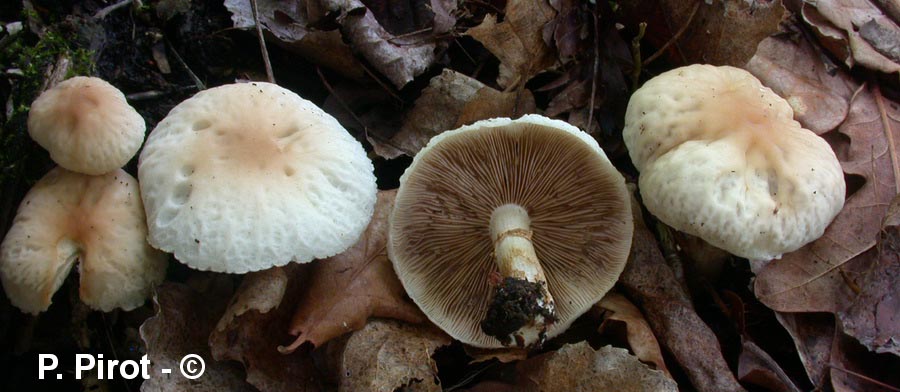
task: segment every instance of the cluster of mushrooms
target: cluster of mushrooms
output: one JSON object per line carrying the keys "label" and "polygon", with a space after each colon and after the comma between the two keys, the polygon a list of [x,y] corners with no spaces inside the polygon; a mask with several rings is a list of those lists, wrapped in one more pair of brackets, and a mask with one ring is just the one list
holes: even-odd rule
{"label": "cluster of mushrooms", "polygon": [[[333,117],[290,91],[270,83],[240,83],[205,90],[175,107],[148,136],[139,160],[140,194],[135,180],[120,169],[142,145],[145,124],[116,89],[99,79],[78,77],[45,92],[32,106],[28,132],[60,164],[28,192],[0,249],[0,277],[12,304],[29,313],[44,311],[75,262],[80,261],[80,294],[85,303],[102,311],[137,308],[163,278],[167,254],[198,270],[243,273],[333,256],[354,245],[372,217],[377,191],[373,167],[362,146]],[[434,137],[404,172],[389,223],[388,255],[408,295],[437,326],[459,341],[477,347],[535,346],[560,333],[612,288],[625,266],[632,242],[631,198],[623,178],[593,138],[565,122],[529,114],[519,119],[487,119]],[[645,207],[661,221],[738,256],[756,260],[773,260],[818,238],[843,206],[845,187],[841,166],[828,143],[794,121],[791,106],[745,71],[736,68],[694,65],[671,70],[647,82],[629,101],[623,138],[640,175],[639,186]]]}

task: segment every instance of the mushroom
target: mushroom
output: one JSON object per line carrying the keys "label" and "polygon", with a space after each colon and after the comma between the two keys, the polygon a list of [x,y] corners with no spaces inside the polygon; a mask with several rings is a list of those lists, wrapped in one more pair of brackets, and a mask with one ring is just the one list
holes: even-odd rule
{"label": "mushroom", "polygon": [[845,184],[841,166],[827,142],[795,121],[790,105],[746,71],[729,66],[691,65],[666,72],[650,80],[634,93],[628,105],[625,121],[624,140],[632,160],[640,173],[639,185],[645,206],[657,218],[676,229],[702,238],[711,244],[738,256],[758,260],[774,259],[818,238],[844,205]]}
{"label": "mushroom", "polygon": [[72,267],[79,261],[80,284],[79,289],[81,300],[92,308],[104,311],[120,308],[130,310],[142,305],[154,286],[164,279],[167,256],[149,246],[146,241],[147,227],[136,180],[126,172],[119,170],[100,176],[91,176],[72,172],[57,166],[37,182],[24,198],[11,227],[0,247],[0,277],[6,293],[12,304],[25,312],[36,314],[47,309],[55,292],[62,284]]}
{"label": "mushroom", "polygon": [[122,92],[104,80],[94,77],[83,77],[79,76],[64,81],[42,93],[31,105],[28,120],[28,131],[32,138],[50,153],[51,159],[62,167],[72,171],[93,175],[108,173],[125,165],[135,154],[143,142],[146,128],[143,118],[127,102]]}
{"label": "mushroom", "polygon": [[613,167],[596,141],[570,124],[530,114],[514,121],[506,118],[486,120],[435,136],[416,156],[403,176],[390,218],[388,251],[396,272],[408,294],[435,324],[453,337],[469,345],[491,348],[516,343],[519,347],[537,345],[565,330],[577,317],[585,312],[613,286],[627,261],[633,229],[629,198],[622,175]]}
{"label": "mushroom", "polygon": [[148,219],[150,244],[173,254],[178,260],[195,269],[234,273],[256,271],[293,262],[305,263],[315,258],[325,258],[341,252],[355,243],[367,225],[374,210],[376,187],[373,166],[362,147],[333,117],[290,91],[271,83],[243,83],[221,86],[203,91],[176,106],[149,135],[139,161],[139,179]]}

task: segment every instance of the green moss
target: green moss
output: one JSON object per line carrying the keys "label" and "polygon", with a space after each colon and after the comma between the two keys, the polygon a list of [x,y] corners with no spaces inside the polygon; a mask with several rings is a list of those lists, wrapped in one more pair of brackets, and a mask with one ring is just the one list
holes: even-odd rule
{"label": "green moss", "polygon": [[12,103],[12,111],[0,123],[0,184],[7,184],[10,180],[25,176],[28,182],[32,181],[32,174],[23,172],[26,160],[35,158],[34,144],[28,140],[26,123],[30,103],[37,97],[44,82],[46,70],[62,56],[68,57],[70,63],[67,77],[78,75],[91,75],[95,69],[94,52],[75,47],[66,37],[50,28],[40,38],[28,32],[21,33],[0,52],[0,64],[7,64],[4,69],[18,69],[19,76],[10,79],[12,86],[9,99]]}

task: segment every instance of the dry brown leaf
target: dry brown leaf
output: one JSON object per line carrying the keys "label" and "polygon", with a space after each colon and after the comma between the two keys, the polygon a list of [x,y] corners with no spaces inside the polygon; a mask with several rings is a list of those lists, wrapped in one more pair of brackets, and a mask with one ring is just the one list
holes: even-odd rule
{"label": "dry brown leaf", "polygon": [[304,266],[292,265],[247,274],[209,338],[209,345],[215,358],[219,360],[233,360],[242,363],[246,369],[248,383],[263,391],[317,391],[321,389],[320,377],[308,352],[296,352],[289,355],[282,355],[277,348],[291,338],[287,331],[294,304],[284,298],[295,298],[305,286],[303,279]]}
{"label": "dry brown leaf", "polygon": [[894,198],[884,220],[875,265],[867,274],[860,286],[862,291],[850,305],[848,309],[838,314],[845,332],[855,337],[869,349],[879,353],[892,353],[900,357],[900,293],[898,289],[900,285],[900,196]]}
{"label": "dry brown leaf", "polygon": [[638,308],[622,295],[614,292],[606,295],[596,306],[611,312],[612,314],[606,317],[600,327],[601,331],[605,328],[610,320],[622,322],[626,325],[627,340],[633,352],[641,361],[654,364],[656,369],[661,371],[671,378],[663,358],[658,342],[645,318]]}
{"label": "dry brown leaf", "polygon": [[806,128],[820,135],[835,129],[844,121],[848,113],[850,101],[855,88],[849,76],[842,72],[830,73],[828,68],[822,61],[822,57],[810,43],[804,40],[792,40],[786,37],[770,37],[761,42],[756,53],[744,67],[780,96],[786,99],[794,110],[794,117]]}
{"label": "dry brown leaf", "polygon": [[632,199],[635,227],[630,258],[620,279],[629,297],[633,299],[646,316],[647,320],[663,347],[669,350],[687,374],[693,385],[698,391],[743,391],[723,358],[719,344],[715,335],[696,313],[690,300],[681,287],[672,270],[666,263],[660,251],[655,236],[644,226],[640,203]]}
{"label": "dry brown leaf", "polygon": [[595,351],[586,341],[575,344],[568,344],[556,351],[543,354],[517,364],[517,390],[550,392],[555,391],[573,392],[604,391],[619,391],[623,392],[642,391],[652,392],[677,391],[677,384],[663,373],[652,369],[639,361],[637,357],[630,355],[627,350],[610,346],[603,347]]}
{"label": "dry brown leaf", "polygon": [[399,89],[404,86],[415,77],[425,71],[435,60],[435,51],[437,45],[433,36],[426,34],[408,34],[395,37],[385,30],[378,22],[371,11],[359,0],[319,0],[325,11],[339,14],[338,21],[344,36],[354,50],[359,53],[375,68]]}
{"label": "dry brown leaf", "polygon": [[845,172],[866,179],[862,187],[848,198],[842,211],[826,230],[823,237],[797,251],[785,255],[783,259],[770,262],[758,272],[754,288],[757,297],[769,307],[782,312],[839,312],[847,308],[856,297],[858,289],[863,285],[877,253],[875,246],[881,226],[873,223],[882,221],[889,204],[900,186],[895,175],[900,168],[895,166],[896,157],[890,146],[900,140],[900,105],[887,100],[874,88],[867,86],[857,94],[851,105],[847,118],[837,131],[850,138],[850,146],[843,151],[841,146],[835,146]]}
{"label": "dry brown leaf", "polygon": [[450,344],[451,338],[439,330],[429,324],[411,325],[391,320],[372,319],[360,330],[355,332],[343,341],[332,341],[328,346],[329,358],[339,377],[339,391],[368,391],[389,392],[397,390],[410,391],[441,391],[441,386],[436,365],[431,357],[437,348]]}
{"label": "dry brown leaf", "polygon": [[830,361],[832,341],[835,335],[834,319],[833,315],[825,313],[786,313],[776,312],[776,317],[779,322],[791,336],[805,370],[811,383],[820,390],[824,390],[829,383],[828,377],[829,371],[828,366]]}
{"label": "dry brown leaf", "polygon": [[744,339],[742,345],[742,351],[739,358],[738,369],[738,376],[741,381],[763,388],[768,391],[779,392],[801,392],[799,390],[772,357],[751,341]]}
{"label": "dry brown leaf", "polygon": [[[363,68],[353,55],[348,45],[343,42],[339,31],[335,30],[328,31],[316,30],[308,28],[309,19],[306,6],[302,2],[289,0],[257,0],[258,20],[264,30],[270,32],[278,44],[305,57],[314,63],[338,72],[347,77],[361,81],[365,75]],[[225,0],[224,5],[232,15],[234,27],[240,29],[256,29],[250,0]]]}
{"label": "dry brown leaf", "polygon": [[542,37],[545,25],[556,17],[556,11],[544,0],[509,0],[506,5],[503,22],[498,23],[496,15],[487,15],[481,24],[468,30],[467,34],[479,41],[500,60],[500,68],[497,82],[500,87],[508,91],[519,85],[523,85],[535,75],[552,66],[556,60],[553,52]]}
{"label": "dry brown leaf", "polygon": [[[170,391],[196,391],[200,392],[243,391],[253,391],[253,387],[244,382],[244,373],[237,364],[214,361],[206,342],[219,316],[224,308],[226,299],[219,296],[206,296],[186,285],[174,283],[164,283],[158,289],[153,299],[158,313],[144,322],[140,329],[140,335],[147,348],[147,354],[152,362],[148,373],[152,376],[141,385],[142,392]],[[192,380],[184,377],[180,371],[180,363],[183,357],[189,354],[200,355],[205,361],[205,371],[201,377]],[[170,369],[171,373],[163,374],[161,369]]]}
{"label": "dry brown leaf", "polygon": [[517,117],[535,111],[535,103],[531,92],[527,90],[519,92],[500,92],[483,84],[475,79],[446,68],[441,74],[433,78],[407,114],[401,129],[386,142],[381,142],[381,138],[369,137],[369,141],[373,144],[375,152],[386,159],[392,159],[404,154],[413,155],[423,148],[432,137],[446,130],[450,130],[483,119],[498,117]]}
{"label": "dry brown leaf", "polygon": [[[755,53],[758,43],[767,37],[778,32],[778,26],[785,11],[780,0],[773,1],[763,0],[730,0],[712,1],[657,0],[646,2],[622,2],[627,17],[635,25],[640,22],[648,23],[645,37],[653,47],[659,48],[672,39],[676,32],[684,26],[688,26],[683,34],[668,50],[667,55],[677,64],[706,63],[721,65],[743,66]],[[691,19],[695,6],[699,7]]]}
{"label": "dry brown leaf", "polygon": [[413,323],[423,322],[425,318],[418,308],[407,299],[405,291],[395,274],[386,252],[387,228],[388,217],[393,206],[396,190],[379,191],[373,218],[357,243],[345,252],[327,259],[315,261],[311,268],[309,283],[301,295],[290,328],[290,334],[297,336],[295,342],[282,350],[287,353],[292,352],[307,341],[317,348],[331,339],[363,327],[369,317],[380,317],[393,318]]}
{"label": "dry brown leaf", "polygon": [[[897,43],[890,40],[900,34],[900,29],[895,22],[885,15],[879,7],[867,0],[819,0],[815,2],[805,2],[803,8],[814,7],[818,13],[833,26],[841,30],[845,36],[850,55],[845,58],[845,63],[851,67],[856,63],[872,69],[887,73],[892,73],[900,71],[900,63],[890,57],[896,54]],[[816,25],[820,32],[827,31],[831,26],[820,23]],[[814,16],[804,19],[809,23],[822,22]],[[862,32],[862,27],[867,25],[866,34]],[[804,15],[809,14],[804,9]]]}

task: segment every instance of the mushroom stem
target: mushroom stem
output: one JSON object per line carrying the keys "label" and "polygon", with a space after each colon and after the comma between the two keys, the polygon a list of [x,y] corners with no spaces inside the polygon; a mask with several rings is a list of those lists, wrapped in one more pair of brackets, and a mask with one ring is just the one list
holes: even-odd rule
{"label": "mushroom stem", "polygon": [[490,226],[495,258],[502,280],[496,288],[487,314],[481,325],[483,331],[487,334],[495,337],[505,345],[509,344],[511,338],[516,339],[517,345],[522,346],[523,341],[543,341],[543,336],[549,324],[555,321],[555,306],[547,285],[545,274],[537,257],[532,242],[531,222],[527,210],[516,204],[505,204],[495,209],[492,214]]}

